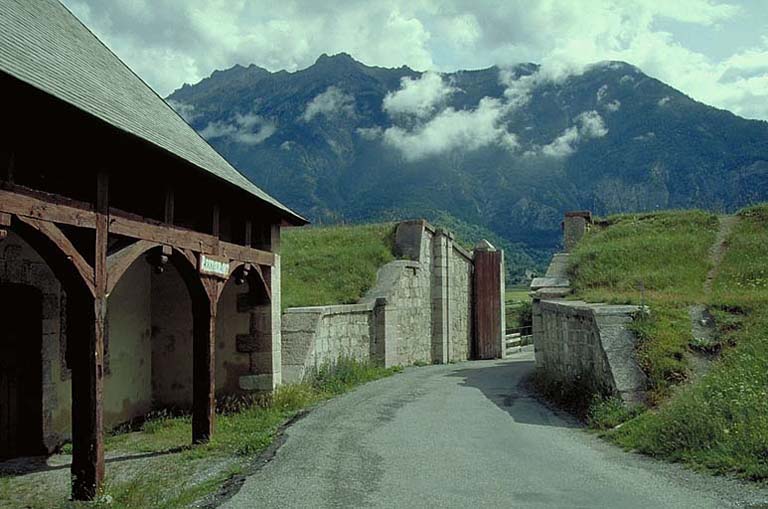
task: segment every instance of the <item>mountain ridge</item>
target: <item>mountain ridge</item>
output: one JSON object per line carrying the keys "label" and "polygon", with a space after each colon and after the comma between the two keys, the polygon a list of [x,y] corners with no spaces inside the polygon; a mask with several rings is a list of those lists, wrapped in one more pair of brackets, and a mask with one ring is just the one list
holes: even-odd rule
{"label": "mountain ridge", "polygon": [[[549,79],[536,63],[434,74],[400,68],[371,67],[356,61],[348,54],[322,55],[313,65],[301,70],[272,72],[252,64],[215,72],[195,85],[184,84],[167,99],[220,152],[260,187],[313,221],[323,223],[356,222],[419,216],[491,234],[509,250],[515,251],[516,275],[536,265],[541,253],[553,249],[559,240],[559,222],[564,210],[587,208],[598,214],[690,207],[728,211],[768,198],[768,122],[745,119],[700,103],[625,62],[600,62],[579,73]],[[428,99],[419,103],[419,93]]]}

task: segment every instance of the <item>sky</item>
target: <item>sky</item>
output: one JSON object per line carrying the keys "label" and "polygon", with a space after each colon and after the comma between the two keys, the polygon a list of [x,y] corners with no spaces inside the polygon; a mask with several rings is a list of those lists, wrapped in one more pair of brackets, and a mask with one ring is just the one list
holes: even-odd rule
{"label": "sky", "polygon": [[696,99],[748,118],[768,120],[768,0],[321,0],[66,0],[62,2],[135,71],[163,97],[185,83],[196,83],[217,69],[254,64],[272,71],[301,69],[310,66],[320,54],[346,52],[365,64],[391,67],[408,66],[416,70],[442,72],[537,62],[554,75],[578,72],[589,64],[606,60],[623,60]]}

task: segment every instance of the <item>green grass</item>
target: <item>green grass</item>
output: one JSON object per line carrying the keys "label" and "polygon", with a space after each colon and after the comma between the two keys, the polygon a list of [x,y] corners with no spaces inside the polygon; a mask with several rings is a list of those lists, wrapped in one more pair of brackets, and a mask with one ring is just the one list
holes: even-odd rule
{"label": "green grass", "polygon": [[704,300],[703,284],[710,267],[709,250],[715,239],[719,222],[715,215],[700,211],[678,211],[647,214],[630,214],[611,216],[587,234],[572,255],[569,272],[575,297],[589,301],[628,304],[642,304],[648,306],[650,314],[632,324],[640,339],[638,354],[639,360],[651,383],[650,399],[656,404],[669,396],[672,387],[690,376],[685,354],[691,339],[688,305]]}
{"label": "green grass", "polygon": [[579,297],[593,302],[639,303],[643,300],[680,304],[698,302],[703,294],[702,286],[709,268],[708,253],[718,229],[718,221],[715,215],[699,211],[680,211],[643,214],[610,216],[606,221],[607,226],[595,228],[584,237],[573,254],[570,274],[572,285]]}
{"label": "green grass", "polygon": [[507,330],[516,329],[521,327],[530,326],[531,303],[530,290],[528,286],[507,287],[505,294],[505,321]]}
{"label": "green grass", "polygon": [[106,450],[110,452],[154,454],[138,468],[129,468],[131,461],[107,463],[107,480],[100,501],[92,504],[69,503],[68,468],[60,470],[57,477],[48,477],[48,485],[41,486],[39,478],[32,476],[0,477],[0,508],[27,507],[32,509],[98,507],[123,508],[182,508],[217,490],[227,478],[248,469],[253,458],[272,443],[280,426],[303,409],[350,390],[358,385],[394,374],[402,368],[385,368],[348,359],[340,359],[337,363],[321,367],[311,382],[282,386],[274,394],[256,399],[245,398],[229,401],[217,415],[215,434],[209,444],[190,446],[191,420],[188,416],[174,416],[159,414],[143,423],[141,431],[113,435],[106,437]]}
{"label": "green grass", "polygon": [[393,259],[394,223],[368,225],[296,228],[283,230],[281,239],[282,303],[283,308],[291,307],[353,303],[358,301],[376,281],[376,272],[380,267]]}
{"label": "green grass", "polygon": [[752,479],[768,479],[768,257],[765,250],[768,245],[768,206],[764,205],[742,210],[739,222],[728,241],[729,247],[721,264],[709,303],[718,323],[722,353],[709,372],[694,384],[690,384],[658,407],[626,423],[623,427],[608,434],[609,438],[622,446],[673,461],[681,461],[720,473],[730,472]]}

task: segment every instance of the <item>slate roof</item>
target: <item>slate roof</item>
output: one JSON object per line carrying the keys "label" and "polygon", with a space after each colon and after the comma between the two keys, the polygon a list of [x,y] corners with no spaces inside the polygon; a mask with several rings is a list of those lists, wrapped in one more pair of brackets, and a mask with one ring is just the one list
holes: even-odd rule
{"label": "slate roof", "polygon": [[292,224],[304,224],[306,221],[256,186],[234,168],[149,87],[57,0],[0,0],[0,70],[122,130],[139,137],[189,162],[203,170],[243,190],[278,209],[281,215]]}

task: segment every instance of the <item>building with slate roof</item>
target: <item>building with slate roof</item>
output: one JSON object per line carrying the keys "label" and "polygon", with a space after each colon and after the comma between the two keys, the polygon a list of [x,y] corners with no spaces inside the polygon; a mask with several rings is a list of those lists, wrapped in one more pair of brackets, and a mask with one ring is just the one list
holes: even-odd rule
{"label": "building with slate roof", "polygon": [[104,479],[104,432],[113,426],[138,418],[155,408],[192,409],[192,442],[207,442],[214,430],[215,395],[272,390],[280,383],[280,227],[307,222],[254,185],[227,162],[57,0],[0,0],[0,93],[4,101],[0,131],[0,429],[0,459],[51,452],[67,439],[73,442],[73,497],[91,499]]}

